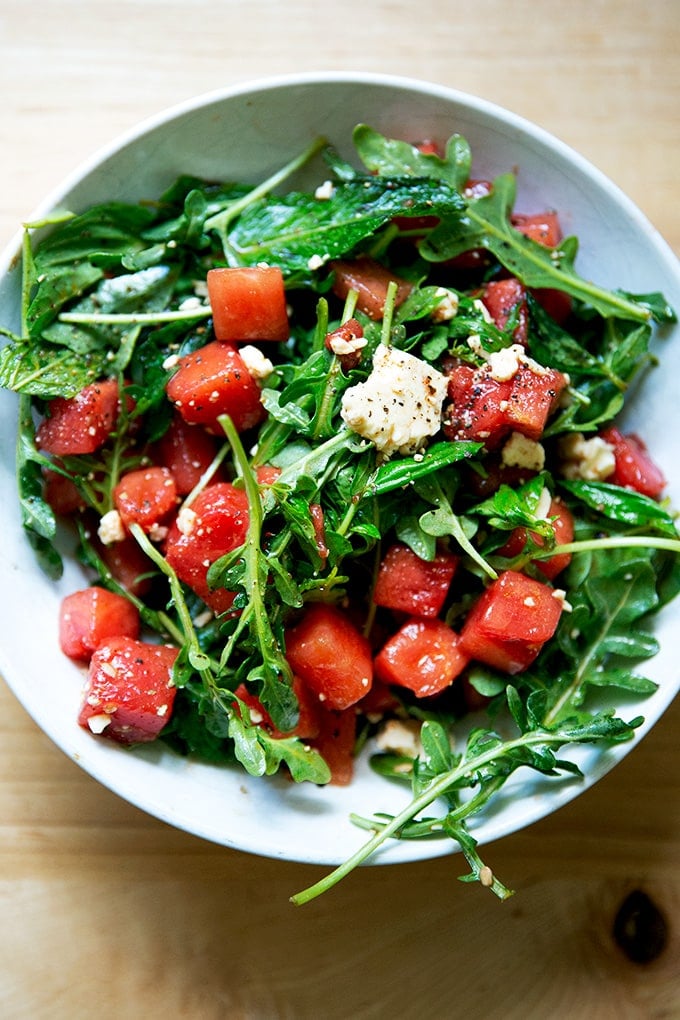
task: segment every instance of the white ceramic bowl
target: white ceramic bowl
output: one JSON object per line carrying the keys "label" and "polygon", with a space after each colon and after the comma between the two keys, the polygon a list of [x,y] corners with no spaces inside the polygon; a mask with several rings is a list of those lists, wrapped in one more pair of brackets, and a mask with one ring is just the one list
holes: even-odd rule
{"label": "white ceramic bowl", "polygon": [[[350,159],[352,127],[362,121],[393,137],[442,139],[458,131],[471,142],[476,176],[487,177],[517,167],[519,178],[517,209],[530,212],[557,206],[565,233],[581,237],[578,266],[583,276],[640,293],[659,289],[680,310],[680,272],[674,255],[642,215],[609,180],[558,140],[514,115],[478,99],[423,82],[365,74],[313,74],[245,84],[196,99],[153,118],[96,155],[68,179],[30,218],[38,219],[57,207],[79,211],[98,201],[154,198],[182,172],[213,178],[260,181],[304,148],[313,137],[323,133]],[[3,540],[0,546],[0,590],[4,594],[0,625],[0,671],[30,715],[50,738],[97,780],[127,800],[172,825],[226,846],[282,859],[332,865],[345,859],[363,843],[367,835],[350,823],[349,813],[394,812],[405,803],[409,793],[372,774],[363,760],[354,783],[346,788],[298,787],[283,779],[253,779],[239,771],[178,758],[158,745],[131,752],[85,733],[75,722],[83,674],[57,650],[57,615],[60,598],[84,583],[79,567],[70,562],[60,583],[49,582],[39,570],[21,532],[14,484],[15,396],[0,391],[0,497],[3,508]],[[547,780],[518,773],[492,810],[473,828],[482,843],[522,828],[576,797],[633,748],[633,742],[610,751],[582,748],[573,753],[585,773],[585,780]],[[631,412],[669,478],[669,495],[680,506],[680,466],[669,421],[678,420],[676,373],[661,370],[645,383]],[[652,726],[678,691],[677,624],[680,606],[662,613],[656,628],[663,650],[645,670],[661,683],[657,693],[629,713],[646,715],[636,741]],[[18,330],[20,301],[17,239],[0,261],[0,321]],[[449,853],[453,845],[446,841],[390,842],[373,860],[382,862],[406,861]],[[678,364],[680,332],[676,327],[664,341],[661,356],[667,364]]]}

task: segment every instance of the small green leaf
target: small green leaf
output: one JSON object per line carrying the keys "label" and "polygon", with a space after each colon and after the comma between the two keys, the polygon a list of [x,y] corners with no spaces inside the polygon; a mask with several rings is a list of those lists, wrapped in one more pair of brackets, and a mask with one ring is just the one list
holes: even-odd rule
{"label": "small green leaf", "polygon": [[612,483],[581,480],[561,480],[560,484],[563,489],[589,507],[613,521],[629,526],[663,534],[672,537],[679,537],[673,518],[661,504],[645,495]]}
{"label": "small green leaf", "polygon": [[361,124],[354,128],[353,141],[359,156],[368,170],[383,177],[413,176],[445,181],[460,192],[470,178],[471,156],[469,144],[461,135],[453,135],[447,142],[444,158],[432,152],[424,153],[416,146],[400,140],[389,139],[366,125]]}

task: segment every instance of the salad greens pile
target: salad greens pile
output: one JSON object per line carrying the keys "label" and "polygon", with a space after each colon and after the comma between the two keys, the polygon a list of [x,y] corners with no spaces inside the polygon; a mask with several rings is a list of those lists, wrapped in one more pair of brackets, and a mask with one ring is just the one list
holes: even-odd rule
{"label": "salad greens pile", "polygon": [[[504,898],[510,892],[481,859],[470,824],[514,772],[523,768],[557,779],[579,772],[559,751],[573,744],[630,740],[641,718],[625,720],[591,692],[605,688],[610,706],[626,691],[642,698],[656,688],[636,666],[658,650],[648,621],[680,591],[679,539],[672,510],[664,503],[605,481],[561,477],[557,452],[560,436],[593,433],[620,414],[634,379],[655,362],[651,344],[656,327],[675,320],[662,295],[607,290],[578,275],[575,237],[548,249],[512,226],[516,181],[510,172],[497,177],[487,194],[470,191],[471,155],[466,139],[454,134],[440,156],[359,125],[353,140],[362,169],[349,165],[322,139],[258,187],[180,177],[159,199],[132,204],[111,202],[28,225],[25,237],[22,323],[0,352],[0,385],[19,394],[18,491],[27,536],[48,575],[58,577],[62,568],[55,514],[43,495],[43,472],[56,466],[36,445],[34,418],[54,396],[72,397],[91,381],[116,375],[134,400],[107,446],[88,457],[65,457],[55,469],[74,481],[88,507],[99,516],[110,510],[117,481],[169,427],[172,410],[166,396],[170,356],[191,353],[211,339],[211,315],[203,287],[210,267],[269,264],[281,267],[291,311],[292,339],[266,352],[275,364],[261,391],[267,420],[246,443],[226,417],[219,460],[247,493],[251,519],[245,544],[210,567],[210,583],[237,592],[234,615],[206,618],[203,604],[176,576],[157,545],[138,528],[134,531],[156,577],[155,597],[143,601],[122,588],[102,561],[86,517],[79,523],[79,555],[100,583],[134,600],[149,631],[179,645],[176,709],[161,739],[177,750],[217,762],[237,760],[252,775],[272,775],[283,762],[296,781],[328,782],[327,763],[295,736],[276,739],[254,721],[234,692],[243,681],[253,688],[280,731],[294,727],[298,708],[285,655],[285,625],[310,599],[356,605],[369,635],[377,614],[366,597],[390,535],[430,561],[443,540],[463,558],[445,620],[455,628],[487,581],[509,567],[532,574],[537,561],[563,551],[574,555],[561,581],[567,604],[554,638],[526,671],[511,678],[479,664],[469,668],[468,683],[488,704],[487,716],[469,715],[457,687],[429,704],[400,693],[401,715],[419,721],[422,751],[415,760],[395,752],[373,755],[374,769],[393,782],[411,784],[412,798],[398,815],[353,819],[373,834],[350,861],[293,900],[299,904],[327,889],[389,839],[448,837],[459,845],[470,867],[468,875]],[[385,458],[343,424],[339,411],[343,392],[367,377],[377,344],[392,345],[439,367],[449,358],[476,366],[490,353],[512,345],[515,320],[499,330],[477,300],[480,285],[505,271],[529,288],[556,288],[573,299],[569,324],[559,326],[530,294],[528,348],[533,359],[569,375],[568,391],[543,435],[547,467],[529,480],[482,497],[469,479],[486,473],[483,443],[436,438],[422,453]],[[361,254],[375,258],[413,286],[397,307],[392,290],[381,322],[358,311],[354,292],[343,306],[334,295],[332,260]],[[323,343],[328,331],[352,315],[360,321],[367,343],[360,364],[347,371]],[[537,507],[545,487],[563,499],[577,520],[574,541],[562,547]],[[290,175],[320,157],[332,185],[319,192],[280,190]],[[498,551],[517,526],[539,537],[510,561]],[[452,271],[451,261],[474,248],[486,253],[478,270]],[[436,316],[442,286],[455,293],[459,310],[449,319]],[[320,556],[311,503],[322,506],[328,557]],[[276,481],[263,490],[255,474],[262,464],[282,469]],[[469,717],[467,738],[451,740],[451,726]],[[376,726],[361,718],[359,744],[370,740]]]}

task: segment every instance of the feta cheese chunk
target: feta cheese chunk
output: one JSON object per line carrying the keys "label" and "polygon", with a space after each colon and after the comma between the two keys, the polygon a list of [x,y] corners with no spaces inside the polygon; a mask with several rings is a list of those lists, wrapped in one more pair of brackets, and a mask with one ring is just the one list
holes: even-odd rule
{"label": "feta cheese chunk", "polygon": [[274,367],[272,361],[263,354],[260,349],[252,345],[246,345],[241,347],[239,352],[241,357],[244,362],[249,373],[254,379],[261,380],[266,379],[273,371]]}
{"label": "feta cheese chunk", "polygon": [[339,330],[332,333],[329,346],[332,352],[339,357],[352,355],[363,349],[367,344],[367,340],[363,335],[359,336],[350,333],[348,337],[341,335]]}
{"label": "feta cheese chunk", "polygon": [[315,189],[315,198],[322,201],[331,199],[335,192],[335,187],[332,180],[326,180]]}
{"label": "feta cheese chunk", "polygon": [[560,439],[559,452],[562,459],[561,471],[566,478],[588,480],[602,481],[609,477],[614,471],[616,466],[614,447],[603,439],[597,436],[585,440],[583,433],[572,433]]}
{"label": "feta cheese chunk", "polygon": [[98,536],[103,545],[110,545],[122,541],[125,537],[125,530],[119,512],[113,509],[102,516],[98,527]]}
{"label": "feta cheese chunk", "polygon": [[521,345],[513,344],[511,346],[489,354],[487,359],[490,369],[490,374],[493,379],[500,382],[512,379],[517,373],[519,369],[521,360],[524,358],[524,351]]}
{"label": "feta cheese chunk", "polygon": [[439,303],[432,313],[433,320],[437,322],[444,322],[453,319],[457,315],[459,304],[458,294],[444,287],[438,287],[434,295],[439,299]]}
{"label": "feta cheese chunk", "polygon": [[447,394],[448,379],[425,362],[407,353],[380,343],[374,354],[372,371],[367,380],[347,389],[342,397],[341,416],[348,427],[373,443],[384,456],[388,457],[397,452],[404,454],[415,453],[423,446],[427,438],[436,434],[441,427],[442,407]]}
{"label": "feta cheese chunk", "polygon": [[196,525],[198,515],[194,510],[187,506],[183,506],[179,511],[176,519],[177,527],[182,534],[187,537],[192,533]]}
{"label": "feta cheese chunk", "polygon": [[545,451],[541,444],[529,438],[518,432],[513,432],[504,445],[501,454],[501,458],[503,466],[516,466],[522,469],[538,472],[542,470],[545,464]]}
{"label": "feta cheese chunk", "polygon": [[416,720],[404,720],[390,719],[383,724],[376,736],[376,745],[379,750],[400,755],[411,758],[416,758],[422,751],[422,745],[420,739],[420,722]]}

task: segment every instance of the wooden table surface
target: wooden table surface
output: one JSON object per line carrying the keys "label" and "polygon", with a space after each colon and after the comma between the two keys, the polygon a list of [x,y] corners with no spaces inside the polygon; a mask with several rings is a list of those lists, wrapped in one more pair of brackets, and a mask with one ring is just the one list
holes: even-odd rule
{"label": "wooden table surface", "polygon": [[[290,906],[286,897],[318,876],[315,868],[266,860],[222,849],[151,819],[91,780],[40,732],[4,685],[0,684],[0,1016],[8,1018],[331,1018],[680,1018],[680,701],[676,702],[638,749],[600,783],[559,813],[489,848],[495,870],[519,891],[504,905],[482,889],[457,883],[460,861],[448,858],[418,864],[362,869],[329,895],[302,909]],[[539,0],[419,0],[347,0],[342,4],[285,0],[121,0],[115,5],[94,0],[0,0],[0,240],[4,245],[45,194],[93,150],[148,115],[196,94],[254,77],[305,70],[368,70],[411,75],[473,92],[531,118],[579,150],[619,183],[679,252],[680,35],[677,0],[574,0],[569,4]],[[634,890],[648,896],[666,923],[666,948],[645,964],[630,960],[611,937],[620,903]]]}

